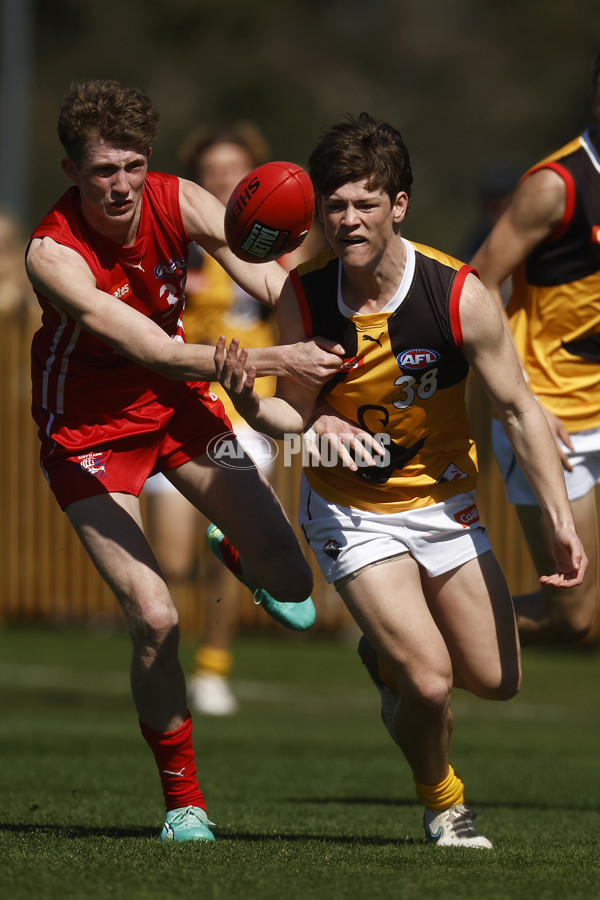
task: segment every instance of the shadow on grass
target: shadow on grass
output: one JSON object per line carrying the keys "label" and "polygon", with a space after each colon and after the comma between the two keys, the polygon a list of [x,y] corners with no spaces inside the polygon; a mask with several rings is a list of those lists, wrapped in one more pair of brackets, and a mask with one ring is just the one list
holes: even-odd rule
{"label": "shadow on grass", "polygon": [[[272,834],[217,830],[216,834],[217,840],[224,841],[260,843],[269,842],[314,842],[345,845],[361,844],[374,846],[411,845],[423,844],[423,840],[407,838],[386,838],[356,835],[344,835],[289,833]],[[124,838],[158,838],[157,829],[144,827],[130,828],[111,827],[107,828],[71,825],[50,824],[0,823],[0,832],[6,833],[31,835],[36,834],[46,834],[50,836],[71,839],[83,839],[96,837],[120,840]]]}
{"label": "shadow on grass", "polygon": [[[476,810],[480,807],[496,810],[506,809],[540,811],[546,811],[598,812],[598,806],[596,802],[572,804],[567,804],[517,801],[513,802],[502,801],[498,802],[475,801],[471,800],[466,804]],[[300,804],[311,804],[324,805],[328,804],[365,805],[414,808],[422,808],[418,801],[414,800],[374,797],[304,797],[287,797],[285,802]]]}
{"label": "shadow on grass", "polygon": [[0,822],[0,833],[27,834],[47,834],[74,839],[94,837],[103,837],[119,839],[130,837],[137,838],[156,837],[159,831],[158,827],[95,827],[76,825],[66,825],[55,823],[38,824],[24,823],[6,823]]}

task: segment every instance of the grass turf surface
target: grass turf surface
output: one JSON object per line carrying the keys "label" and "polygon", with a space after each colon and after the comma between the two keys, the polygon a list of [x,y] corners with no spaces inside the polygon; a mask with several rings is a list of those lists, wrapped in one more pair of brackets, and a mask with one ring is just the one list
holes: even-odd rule
{"label": "grass turf surface", "polygon": [[[11,898],[66,898],[147,900],[196,897],[209,900],[352,900],[359,898],[475,897],[496,898],[600,898],[600,754],[599,655],[586,652],[525,652],[522,694],[508,703],[493,704],[456,692],[452,762],[466,782],[468,802],[488,808],[480,828],[496,845],[492,852],[426,846],[409,770],[379,721],[377,695],[350,644],[304,636],[243,636],[237,640],[234,684],[243,707],[239,715],[224,719],[194,717],[197,764],[218,840],[212,845],[164,845],[156,840],[162,821],[162,797],[151,754],[140,737],[128,688],[129,643],[125,634],[10,628],[0,632],[0,770],[1,776],[0,881]],[[194,647],[188,640],[182,646],[181,658],[189,670]]]}

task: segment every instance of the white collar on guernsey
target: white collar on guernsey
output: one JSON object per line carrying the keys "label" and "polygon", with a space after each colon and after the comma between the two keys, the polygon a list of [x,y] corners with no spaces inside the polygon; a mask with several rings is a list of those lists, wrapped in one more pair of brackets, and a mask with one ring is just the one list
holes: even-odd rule
{"label": "white collar on guernsey", "polygon": [[596,170],[600,173],[600,156],[591,139],[591,133],[597,126],[590,126],[581,136],[582,145]]}
{"label": "white collar on guernsey", "polygon": [[[405,299],[414,277],[415,265],[415,250],[413,245],[403,237],[402,239],[406,252],[405,269],[400,283],[394,295],[388,302],[378,313],[386,314],[396,311]],[[341,314],[348,318],[361,314],[347,306],[343,301],[341,287],[342,266],[340,262],[338,265],[338,280],[337,297],[338,307]]]}

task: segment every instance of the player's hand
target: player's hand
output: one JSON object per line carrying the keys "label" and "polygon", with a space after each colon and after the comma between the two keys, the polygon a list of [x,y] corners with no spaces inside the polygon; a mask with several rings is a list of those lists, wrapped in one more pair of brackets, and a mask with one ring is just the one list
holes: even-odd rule
{"label": "player's hand", "polygon": [[304,443],[309,456],[314,462],[318,462],[325,452],[329,458],[337,458],[352,471],[356,471],[359,467],[356,460],[361,460],[361,467],[376,465],[376,457],[384,457],[386,453],[385,447],[371,434],[335,412],[329,406],[320,410],[313,422],[311,428],[304,435]]}
{"label": "player's hand", "polygon": [[323,337],[316,338],[292,344],[284,345],[285,353],[286,375],[292,380],[310,389],[318,389],[332,377],[339,369],[343,359],[344,348],[338,343]]}
{"label": "player's hand", "polygon": [[225,337],[221,336],[217,343],[214,356],[215,368],[217,379],[227,392],[231,399],[237,411],[245,418],[249,417],[258,412],[260,405],[260,398],[254,387],[257,368],[252,366],[245,370],[249,350],[245,348],[240,349],[238,338],[233,338],[227,347]]}
{"label": "player's hand", "polygon": [[570,588],[580,584],[583,580],[588,564],[588,560],[581,542],[573,528],[564,526],[556,529],[552,536],[552,550],[556,565],[556,571],[552,575],[540,577],[540,583],[558,587]]}
{"label": "player's hand", "polygon": [[574,450],[571,437],[569,433],[561,420],[551,412],[540,402],[540,406],[547,420],[552,433],[556,441],[559,456],[564,469],[569,472],[572,471],[572,466],[565,451],[565,447],[572,451]]}

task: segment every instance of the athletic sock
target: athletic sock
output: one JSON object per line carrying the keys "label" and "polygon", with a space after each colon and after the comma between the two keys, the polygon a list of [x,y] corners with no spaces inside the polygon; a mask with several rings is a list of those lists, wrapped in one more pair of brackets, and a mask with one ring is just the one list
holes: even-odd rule
{"label": "athletic sock", "polygon": [[196,650],[194,666],[194,674],[205,673],[210,673],[226,679],[229,676],[233,662],[233,655],[229,650],[217,648],[207,645],[203,645]]}
{"label": "athletic sock", "polygon": [[189,806],[199,807],[206,811],[206,806],[203,794],[198,785],[192,738],[192,721],[190,715],[179,728],[171,732],[159,732],[150,728],[140,721],[141,732],[153,752],[159,772],[167,811]]}
{"label": "athletic sock", "polygon": [[387,664],[381,656],[382,655],[376,654],[377,666],[377,673],[379,678],[383,685],[389,688],[393,693],[397,694],[398,690],[391,670]]}
{"label": "athletic sock", "polygon": [[443,810],[464,802],[464,784],[460,778],[450,765],[448,775],[443,781],[438,784],[432,785],[426,785],[421,783],[413,776],[416,788],[416,792],[419,799],[424,806],[432,810]]}
{"label": "athletic sock", "polygon": [[235,547],[224,534],[219,544],[219,550],[226,566],[234,574],[244,579],[252,588],[256,588],[254,581],[246,570],[240,555]]}

